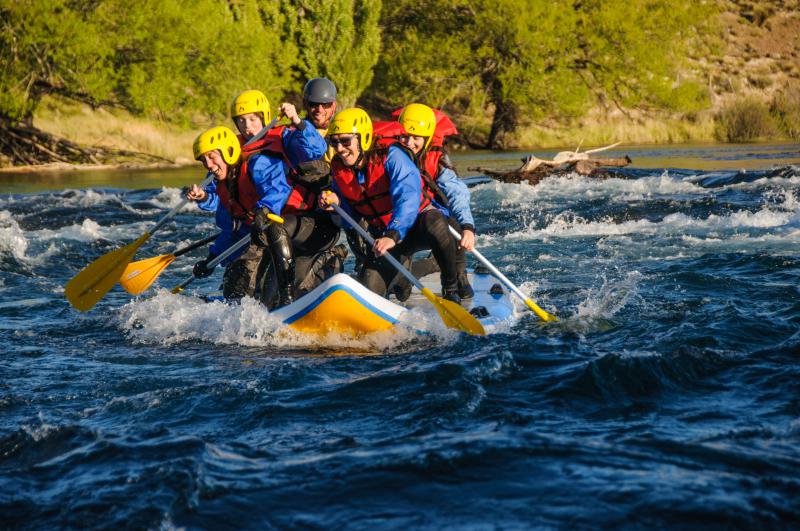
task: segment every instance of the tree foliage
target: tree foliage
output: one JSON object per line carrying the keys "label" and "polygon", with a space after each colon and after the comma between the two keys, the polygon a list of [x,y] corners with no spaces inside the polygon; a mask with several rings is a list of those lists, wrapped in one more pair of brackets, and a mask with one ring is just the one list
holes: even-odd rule
{"label": "tree foliage", "polygon": [[305,79],[327,74],[333,78],[353,101],[370,82],[372,68],[378,55],[380,0],[334,0],[316,3],[298,1],[276,2],[269,0],[195,0],[189,4],[176,0],[0,0],[0,115],[8,120],[30,122],[42,95],[53,93],[96,105],[118,105],[140,115],[181,123],[199,116],[225,116],[232,97],[244,89],[257,88],[265,92],[275,106],[289,93],[298,93]]}
{"label": "tree foliage", "polygon": [[377,61],[380,44],[379,22],[381,9],[381,0],[290,0],[282,5],[288,24],[285,32],[298,47],[296,71],[301,82],[320,76],[328,77],[336,84],[342,108],[353,105],[358,97],[370,85],[374,65]]}
{"label": "tree foliage", "polygon": [[705,89],[678,74],[689,51],[707,35],[715,4],[708,1],[648,0],[403,0],[383,4],[380,0],[200,0],[189,3],[173,0],[0,0],[0,118],[29,123],[43,94],[54,93],[96,105],[120,105],[136,114],[185,124],[196,117],[225,116],[232,96],[249,87],[263,90],[274,105],[288,95],[298,95],[305,80],[324,74],[338,86],[342,106],[349,106],[362,96],[377,110],[387,110],[412,101],[422,101],[453,113],[490,147],[500,146],[517,125],[545,119],[574,117],[597,105],[623,110],[692,110],[706,105]]}
{"label": "tree foliage", "polygon": [[493,147],[502,143],[503,134],[514,129],[519,123],[549,116],[573,117],[594,104],[649,108],[694,108],[703,103],[703,93],[694,83],[678,81],[677,74],[688,46],[707,29],[711,5],[677,0],[630,0],[626,2],[605,2],[601,0],[428,0],[424,2],[400,0],[384,11],[381,23],[385,29],[384,46],[371,90],[389,101],[421,100],[467,116],[492,113],[486,144]]}

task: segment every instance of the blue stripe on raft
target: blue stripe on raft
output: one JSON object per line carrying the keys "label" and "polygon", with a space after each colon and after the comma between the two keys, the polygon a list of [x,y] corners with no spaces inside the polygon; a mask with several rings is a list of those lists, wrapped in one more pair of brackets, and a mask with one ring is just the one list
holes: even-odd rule
{"label": "blue stripe on raft", "polygon": [[312,311],[324,301],[331,294],[336,291],[342,290],[351,295],[356,301],[376,315],[382,318],[393,325],[399,321],[398,320],[380,310],[361,297],[357,292],[346,286],[336,285],[326,290],[313,304],[306,307],[296,314],[284,320],[285,324],[289,325],[303,317]]}

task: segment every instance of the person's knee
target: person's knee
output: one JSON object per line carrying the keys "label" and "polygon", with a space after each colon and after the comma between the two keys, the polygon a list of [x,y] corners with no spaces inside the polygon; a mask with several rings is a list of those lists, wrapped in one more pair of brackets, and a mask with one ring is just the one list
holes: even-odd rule
{"label": "person's knee", "polygon": [[376,269],[365,267],[359,276],[359,282],[366,287],[380,296],[386,296],[386,282],[380,272]]}

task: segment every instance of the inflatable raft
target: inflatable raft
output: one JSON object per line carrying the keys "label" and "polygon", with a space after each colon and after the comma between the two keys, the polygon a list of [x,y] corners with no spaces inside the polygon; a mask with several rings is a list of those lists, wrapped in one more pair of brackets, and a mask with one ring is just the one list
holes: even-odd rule
{"label": "inflatable raft", "polygon": [[[337,333],[353,335],[360,335],[391,329],[401,321],[402,314],[413,308],[428,305],[431,312],[435,311],[428,301],[415,289],[410,299],[402,305],[377,295],[346,274],[337,274],[291,304],[274,311],[273,315],[296,330],[313,334]],[[487,333],[505,329],[515,322],[518,316],[510,293],[486,271],[479,269],[469,273],[475,296],[463,302],[464,307],[480,321]],[[439,275],[435,274],[421,279],[423,284],[438,293]]]}

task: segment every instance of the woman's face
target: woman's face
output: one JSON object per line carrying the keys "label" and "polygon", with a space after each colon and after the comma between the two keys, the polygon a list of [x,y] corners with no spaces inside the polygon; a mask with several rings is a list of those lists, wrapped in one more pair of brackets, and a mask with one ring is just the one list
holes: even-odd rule
{"label": "woman's face", "polygon": [[264,124],[261,113],[248,113],[235,117],[234,120],[239,131],[246,139],[250,139],[264,127]]}
{"label": "woman's face", "polygon": [[335,152],[346,166],[355,166],[361,152],[360,149],[358,135],[349,133],[347,134],[336,134],[332,135],[328,138],[328,142]]}
{"label": "woman's face", "polygon": [[406,147],[411,150],[414,154],[418,154],[424,148],[427,138],[428,137],[424,137],[406,134],[400,137],[400,142]]}
{"label": "woman's face", "polygon": [[228,171],[228,165],[224,160],[222,154],[217,150],[212,150],[201,155],[199,159],[206,170],[212,173],[216,178],[218,180],[222,181],[226,179]]}

